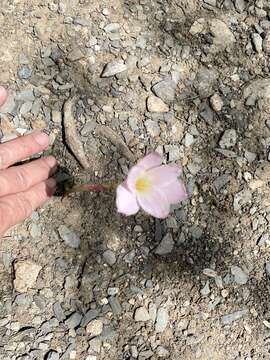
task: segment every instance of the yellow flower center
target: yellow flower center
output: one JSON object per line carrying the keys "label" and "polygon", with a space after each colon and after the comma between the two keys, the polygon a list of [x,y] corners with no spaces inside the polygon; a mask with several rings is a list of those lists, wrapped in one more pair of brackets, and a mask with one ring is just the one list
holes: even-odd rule
{"label": "yellow flower center", "polygon": [[151,186],[151,182],[149,178],[145,176],[143,177],[138,178],[135,184],[136,191],[141,192],[145,192],[149,190]]}

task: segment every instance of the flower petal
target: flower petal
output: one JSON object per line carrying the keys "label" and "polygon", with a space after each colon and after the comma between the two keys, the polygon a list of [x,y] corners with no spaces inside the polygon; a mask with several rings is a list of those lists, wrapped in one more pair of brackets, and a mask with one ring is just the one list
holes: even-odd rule
{"label": "flower petal", "polygon": [[137,165],[134,165],[129,171],[128,176],[126,182],[127,187],[131,192],[135,192],[136,190],[135,184],[136,184],[137,179],[145,173],[145,170],[141,167]]}
{"label": "flower petal", "polygon": [[156,188],[152,188],[150,192],[144,193],[142,196],[141,194],[137,195],[137,199],[139,204],[144,211],[157,218],[162,218],[160,219],[166,218],[169,214],[170,209],[170,205],[167,198],[165,194],[160,191]]}
{"label": "flower petal", "polygon": [[178,180],[176,180],[168,185],[168,186],[163,187],[159,190],[161,191],[165,194],[170,204],[176,204],[187,199],[187,194],[186,189],[184,183],[180,180],[176,179]]}
{"label": "flower petal", "polygon": [[156,152],[154,152],[147,155],[137,163],[137,165],[145,170],[147,170],[161,165],[162,163],[162,157]]}
{"label": "flower petal", "polygon": [[123,183],[117,187],[116,196],[116,203],[118,212],[122,213],[128,216],[133,215],[137,213],[139,209],[139,207],[135,194],[134,194],[128,190],[125,183]]}
{"label": "flower petal", "polygon": [[176,181],[178,177],[181,173],[182,169],[180,166],[174,165],[164,165],[151,169],[147,171],[147,175],[151,178],[154,185],[158,187],[162,187],[167,186],[171,183]]}

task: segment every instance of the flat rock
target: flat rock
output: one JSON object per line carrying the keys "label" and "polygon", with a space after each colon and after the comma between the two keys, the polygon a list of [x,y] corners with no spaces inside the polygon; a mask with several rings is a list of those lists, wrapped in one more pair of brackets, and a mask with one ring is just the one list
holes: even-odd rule
{"label": "flat rock", "polygon": [[41,266],[29,260],[25,260],[27,261],[20,261],[16,262],[14,267],[15,269],[15,275],[14,286],[15,290],[22,293],[27,291],[29,288],[33,288],[35,285],[36,280],[40,271],[42,268]]}
{"label": "flat rock", "polygon": [[232,46],[236,41],[234,35],[226,24],[222,21],[218,19],[212,19],[209,24],[210,28],[210,32],[213,36],[213,44],[211,47],[211,51],[215,53],[232,47]]}
{"label": "flat rock", "polygon": [[169,233],[164,236],[160,243],[155,250],[154,249],[155,254],[160,255],[165,255],[171,253],[174,247],[174,241],[172,235]]}
{"label": "flat rock", "polygon": [[159,308],[157,312],[157,314],[155,326],[155,331],[159,333],[164,331],[166,329],[169,319],[169,317],[167,309],[163,308]]}
{"label": "flat rock", "polygon": [[67,245],[71,247],[76,249],[77,248],[80,246],[80,238],[74,231],[70,230],[67,226],[63,225],[61,225],[58,229],[59,234],[62,239],[66,244]]}
{"label": "flat rock", "polygon": [[74,329],[78,326],[79,326],[80,323],[82,319],[82,315],[80,313],[76,312],[73,313],[69,316],[65,322],[66,326],[70,329]]}
{"label": "flat rock", "polygon": [[242,310],[239,310],[233,313],[226,315],[225,315],[221,317],[221,322],[224,324],[222,325],[227,325],[233,323],[235,321],[240,319],[248,314],[248,310],[246,309]]}
{"label": "flat rock", "polygon": [[170,111],[168,105],[163,102],[163,100],[155,96],[152,95],[147,98],[147,108],[149,112],[153,112],[162,113]]}
{"label": "flat rock", "polygon": [[265,78],[267,79],[260,79],[252,81],[248,86],[244,89],[243,94],[244,99],[251,97],[253,97],[256,99],[262,99],[269,100],[270,98],[270,78]]}
{"label": "flat rock", "polygon": [[109,249],[105,251],[102,256],[103,256],[104,261],[109,265],[111,266],[115,264],[117,259],[116,258],[115,254],[111,249],[110,251]]}
{"label": "flat rock", "polygon": [[9,95],[5,103],[5,104],[0,107],[0,114],[11,114],[15,111],[16,105],[15,98],[15,94],[9,94]]}
{"label": "flat rock", "polygon": [[215,86],[216,86],[218,77],[218,72],[214,69],[209,69],[204,66],[202,66],[199,70],[197,74],[193,85],[201,98],[206,98],[213,94]]}
{"label": "flat rock", "polygon": [[176,87],[176,83],[172,80],[162,80],[154,85],[152,88],[152,90],[156,96],[163,100],[165,103],[169,103],[174,100],[175,96]]}
{"label": "flat rock", "polygon": [[145,322],[151,319],[150,318],[150,317],[148,312],[146,308],[144,307],[140,307],[136,309],[134,317],[135,321],[140,322]]}
{"label": "flat rock", "polygon": [[103,330],[103,324],[102,320],[98,319],[89,322],[86,328],[86,332],[92,336],[97,336],[101,334]]}
{"label": "flat rock", "polygon": [[223,149],[229,148],[235,146],[237,139],[237,134],[235,129],[228,129],[227,131],[226,129],[222,136],[219,142],[219,146]]}
{"label": "flat rock", "polygon": [[234,277],[234,280],[237,284],[242,285],[246,284],[248,282],[249,278],[248,274],[247,274],[238,266],[231,266],[231,272]]}
{"label": "flat rock", "polygon": [[123,63],[125,62],[122,60],[114,60],[106,65],[101,76],[104,77],[110,77],[125,71],[127,70],[127,65]]}

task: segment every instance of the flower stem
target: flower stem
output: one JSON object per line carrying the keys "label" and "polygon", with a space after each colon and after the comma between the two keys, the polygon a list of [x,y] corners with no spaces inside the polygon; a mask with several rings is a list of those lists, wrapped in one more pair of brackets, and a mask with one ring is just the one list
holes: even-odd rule
{"label": "flower stem", "polygon": [[81,192],[92,192],[97,193],[105,191],[115,190],[118,185],[119,184],[113,183],[111,184],[86,184],[76,185],[69,189],[65,192],[65,195],[68,195],[72,193]]}

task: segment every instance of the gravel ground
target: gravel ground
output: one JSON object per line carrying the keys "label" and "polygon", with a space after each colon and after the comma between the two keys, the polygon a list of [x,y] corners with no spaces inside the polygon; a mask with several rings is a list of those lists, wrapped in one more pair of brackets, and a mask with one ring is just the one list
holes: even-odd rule
{"label": "gravel ground", "polygon": [[97,360],[152,359],[253,360],[270,359],[270,309],[269,305],[270,249],[269,227],[270,221],[269,179],[270,173],[270,4],[268,0],[101,0],[15,0],[2,0],[0,14],[0,82],[10,88],[10,99],[0,111],[2,141],[21,135],[34,128],[46,129],[50,132],[51,146],[47,152],[54,155],[62,162],[57,180],[79,183],[86,181],[121,181],[132,164],[145,153],[156,150],[169,162],[182,163],[189,196],[188,200],[173,209],[170,217],[163,221],[152,219],[141,213],[134,217],[126,218],[116,213],[113,194],[73,194],[64,198],[59,196],[6,236],[0,244],[0,360],[60,359]]}

